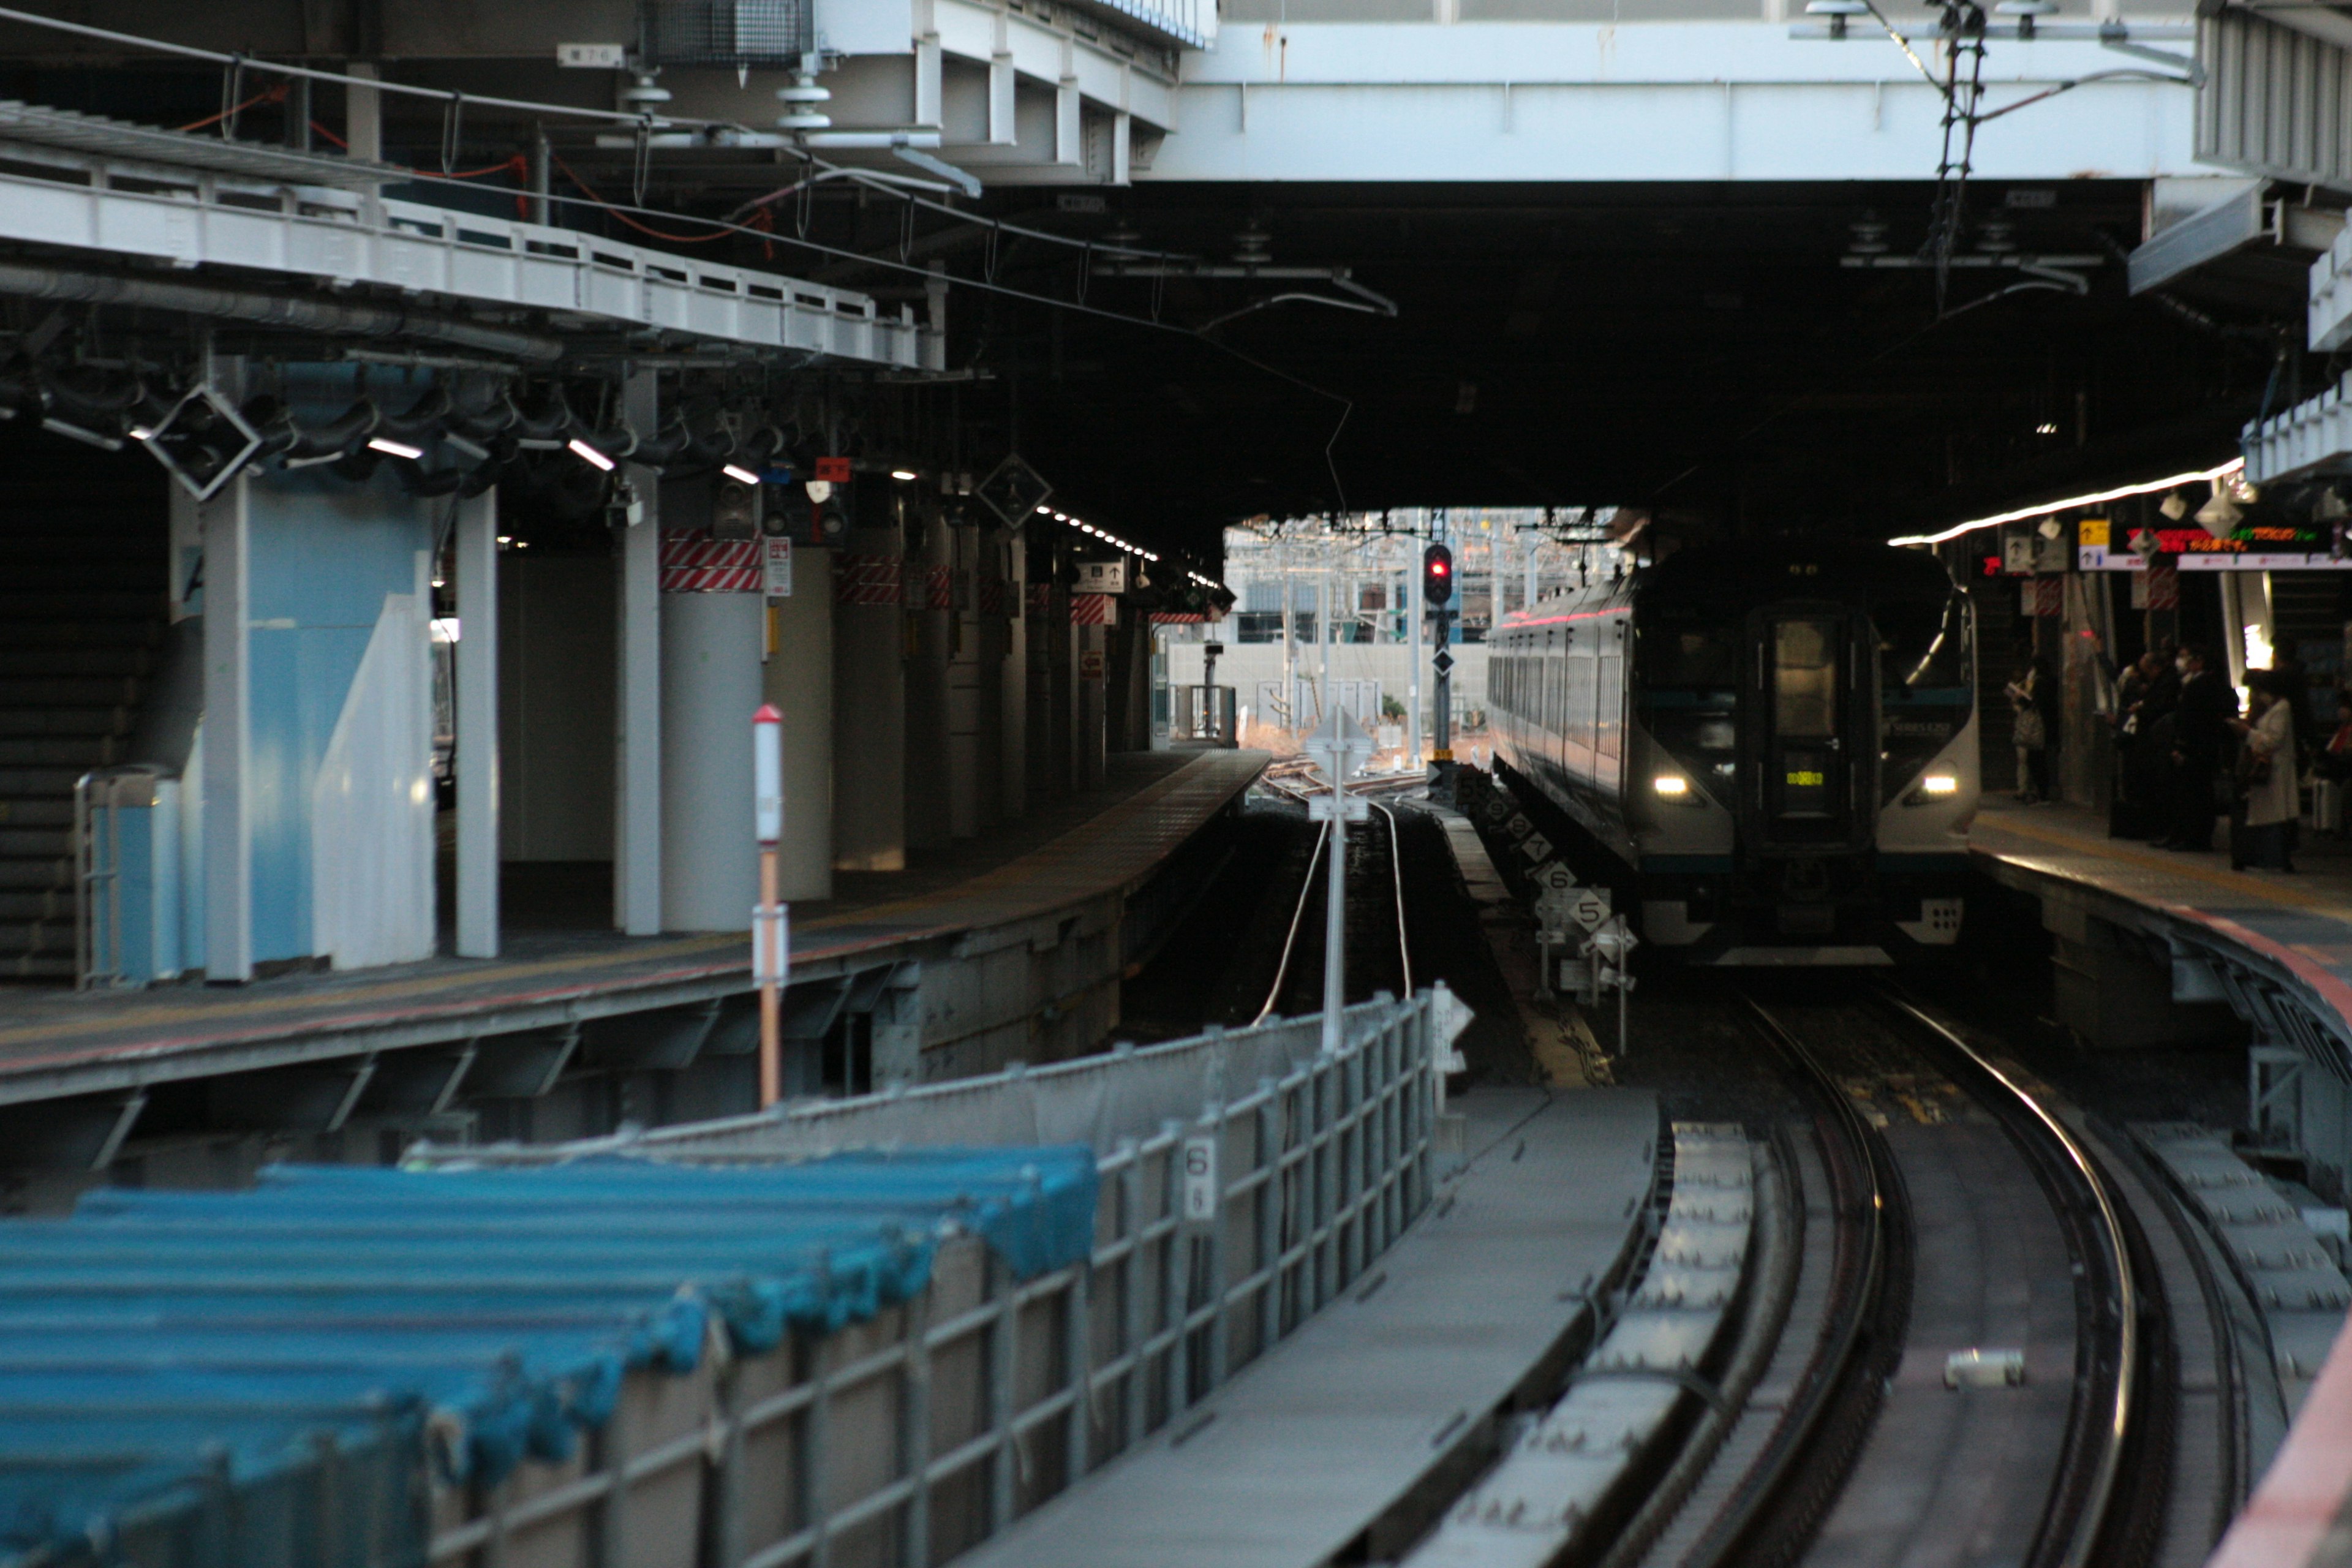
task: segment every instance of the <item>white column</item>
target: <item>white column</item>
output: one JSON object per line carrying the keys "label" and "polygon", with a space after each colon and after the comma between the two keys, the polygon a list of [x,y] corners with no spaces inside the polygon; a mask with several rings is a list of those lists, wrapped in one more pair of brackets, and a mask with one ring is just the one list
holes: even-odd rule
{"label": "white column", "polygon": [[664,595],[660,616],[663,772],[661,930],[671,931],[738,931],[758,897],[757,848],[751,826],[753,820],[751,717],[765,697],[761,651],[765,603],[757,593],[681,593]]}
{"label": "white column", "polygon": [[[623,530],[618,558],[614,876],[614,925],[628,935],[653,935],[661,930],[661,699],[658,574],[660,532],[658,473],[650,468],[630,464],[625,469],[643,509],[640,521]],[[634,369],[625,380],[624,412],[633,428],[649,436],[656,427],[656,375],[650,369]]]}
{"label": "white column", "polygon": [[205,697],[203,783],[206,976],[215,981],[248,981],[253,973],[251,909],[251,803],[247,786],[250,746],[249,568],[249,479],[242,475],[227,484],[200,509],[199,521],[205,549],[204,631]]}
{"label": "white column", "polygon": [[[352,159],[376,162],[382,159],[381,91],[375,87],[352,84],[347,88],[346,139],[348,154]],[[354,61],[348,64],[347,74],[354,78],[375,79],[380,71],[374,62]]]}
{"label": "white column", "polygon": [[835,860],[835,620],[833,551],[822,547],[795,545],[793,594],[770,602],[776,630],[775,650],[764,668],[762,695],[782,713],[781,736],[784,793],[784,835],[779,845],[780,896],[788,901],[822,900],[832,898]]}
{"label": "white column", "polygon": [[459,639],[455,648],[457,805],[457,955],[463,957],[496,957],[499,951],[499,789],[498,510],[495,489],[459,502],[455,533]]}

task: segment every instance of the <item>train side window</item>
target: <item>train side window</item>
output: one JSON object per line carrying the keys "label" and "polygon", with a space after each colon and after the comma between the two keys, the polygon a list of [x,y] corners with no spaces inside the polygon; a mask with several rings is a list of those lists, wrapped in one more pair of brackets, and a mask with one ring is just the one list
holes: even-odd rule
{"label": "train side window", "polygon": [[1622,671],[1622,660],[1619,655],[1608,655],[1598,660],[1600,701],[1597,727],[1598,752],[1604,757],[1614,758],[1620,754],[1621,742]]}

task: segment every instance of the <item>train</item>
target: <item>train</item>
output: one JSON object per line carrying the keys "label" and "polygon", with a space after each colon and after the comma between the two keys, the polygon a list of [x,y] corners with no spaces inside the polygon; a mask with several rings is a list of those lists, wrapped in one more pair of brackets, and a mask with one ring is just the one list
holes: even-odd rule
{"label": "train", "polygon": [[1647,943],[1696,963],[1727,965],[1880,965],[1928,955],[1957,942],[1965,911],[1967,837],[1980,790],[1973,611],[1969,597],[1932,553],[1865,542],[1787,541],[1689,548],[1623,574],[1545,598],[1507,617],[1490,635],[1487,702],[1496,772],[1570,840],[1570,861],[1587,881],[1609,885]]}

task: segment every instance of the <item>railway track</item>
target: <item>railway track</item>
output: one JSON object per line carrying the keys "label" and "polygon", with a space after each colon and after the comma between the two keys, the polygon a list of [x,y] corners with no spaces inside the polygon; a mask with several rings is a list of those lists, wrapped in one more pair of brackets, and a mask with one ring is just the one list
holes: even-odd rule
{"label": "railway track", "polygon": [[[1402,996],[1413,989],[1412,953],[1406,917],[1401,831],[1393,807],[1368,798],[1374,830],[1349,835],[1346,927],[1347,994],[1350,1002],[1367,999],[1381,990]],[[1324,911],[1328,894],[1331,829],[1328,821],[1320,826],[1286,929],[1271,984],[1253,1023],[1273,1016],[1320,1012],[1322,1007]],[[1313,795],[1287,776],[1261,781],[1274,793],[1304,805]]]}
{"label": "railway track", "polygon": [[[1894,988],[1871,988],[1854,1005],[1789,1005],[1743,991],[1736,1005],[1755,1037],[1783,1058],[1810,1105],[1832,1233],[1829,1289],[1811,1350],[1766,1442],[1677,1565],[2001,1562],[2027,1568],[2083,1568],[2147,1562],[2162,1521],[2170,1406],[2161,1394],[2164,1292],[2148,1276],[2146,1241],[2100,1154],[2039,1088],[1983,1053],[1942,1020]],[[2016,1384],[2002,1374],[2010,1351],[2020,1354]]]}

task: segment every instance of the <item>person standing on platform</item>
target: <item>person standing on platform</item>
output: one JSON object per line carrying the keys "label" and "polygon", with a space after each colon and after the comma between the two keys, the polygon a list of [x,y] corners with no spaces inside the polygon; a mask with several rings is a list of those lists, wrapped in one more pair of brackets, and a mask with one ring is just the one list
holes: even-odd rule
{"label": "person standing on platform", "polygon": [[2049,710],[2053,686],[2045,661],[2037,657],[2030,660],[2004,689],[2014,709],[2013,743],[2018,762],[2017,791],[2020,804],[2034,804],[2047,797],[2049,790]]}
{"label": "person standing on platform", "polygon": [[2291,679],[2273,670],[2249,672],[2250,721],[2230,718],[2223,722],[2245,740],[2235,774],[2244,805],[2243,826],[2232,832],[2231,858],[2233,868],[2259,867],[2291,873],[2289,828],[2298,815],[2297,752],[2294,721],[2294,692]]}
{"label": "person standing on platform", "polygon": [[2159,847],[2201,852],[2210,850],[2223,748],[2230,736],[2229,722],[2238,715],[2237,696],[2226,681],[2211,669],[2205,648],[2184,646],[2176,663],[2183,679],[2174,716],[2172,763],[2173,829],[2170,837],[2159,842]]}
{"label": "person standing on platform", "polygon": [[2115,728],[2116,763],[2115,787],[2109,830],[2110,837],[2148,837],[2163,831],[2165,763],[2168,760],[2153,732],[2158,721],[2169,710],[2173,686],[2169,663],[2158,652],[2150,649],[2127,670],[2118,686]]}

